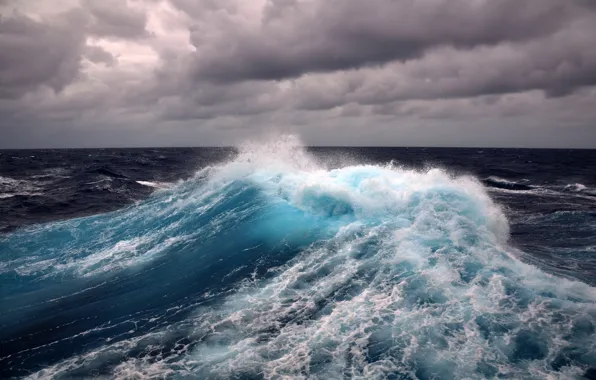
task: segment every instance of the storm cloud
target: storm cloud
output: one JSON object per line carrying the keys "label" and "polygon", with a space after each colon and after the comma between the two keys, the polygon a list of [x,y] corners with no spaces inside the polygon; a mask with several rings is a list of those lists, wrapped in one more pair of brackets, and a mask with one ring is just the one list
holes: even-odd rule
{"label": "storm cloud", "polygon": [[[0,147],[123,145],[227,145],[251,135],[273,130],[299,132],[308,143],[356,145],[460,145],[596,146],[596,48],[596,6],[588,0],[300,0],[79,0],[58,0],[54,2],[4,0],[0,2]],[[448,137],[451,133],[465,136],[459,139]]]}
{"label": "storm cloud", "polygon": [[16,98],[23,95],[41,85],[47,86],[57,91],[61,90],[76,78],[80,70],[80,61],[84,45],[84,35],[69,33],[66,23],[57,20],[52,23],[45,23],[37,21],[23,15],[19,15],[9,18],[1,17],[0,22],[0,83],[0,97]]}
{"label": "storm cloud", "polygon": [[[427,50],[440,46],[452,46],[464,49],[482,45],[492,45],[505,42],[516,42],[551,35],[570,23],[582,10],[572,2],[566,4],[557,0],[538,0],[530,1],[506,0],[476,1],[462,0],[405,1],[383,0],[360,1],[356,0],[333,0],[305,2],[283,0],[268,2],[263,11],[262,21],[257,25],[237,22],[237,13],[219,10],[208,12],[209,18],[203,22],[199,22],[191,32],[191,42],[197,48],[195,74],[206,79],[228,81],[247,79],[283,79],[309,73],[352,69],[399,60],[418,58]],[[209,34],[215,24],[229,25],[222,32]],[[211,54],[201,54],[206,49]]]}

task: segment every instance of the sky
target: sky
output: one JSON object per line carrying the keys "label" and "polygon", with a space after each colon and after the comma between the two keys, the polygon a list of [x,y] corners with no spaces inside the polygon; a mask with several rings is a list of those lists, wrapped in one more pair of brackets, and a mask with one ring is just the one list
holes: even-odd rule
{"label": "sky", "polygon": [[234,145],[244,140],[275,134],[297,133],[307,145],[379,146],[459,146],[596,148],[596,0],[51,0],[0,0],[0,148],[183,146]]}

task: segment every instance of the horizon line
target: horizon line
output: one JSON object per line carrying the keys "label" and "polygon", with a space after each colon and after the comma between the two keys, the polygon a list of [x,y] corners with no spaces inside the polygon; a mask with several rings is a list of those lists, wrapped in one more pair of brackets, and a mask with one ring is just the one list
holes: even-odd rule
{"label": "horizon line", "polygon": [[[353,149],[444,149],[501,149],[546,150],[596,150],[596,147],[591,148],[581,147],[531,147],[481,146],[393,146],[371,145],[304,145],[304,148],[311,149],[311,148],[336,149],[348,148]],[[28,148],[0,148],[0,151],[19,151],[34,150],[38,151],[43,150],[91,150],[110,149],[114,150],[121,149],[238,149],[238,146],[228,145],[184,146],[137,146],[123,147],[113,146],[91,147],[50,147]]]}

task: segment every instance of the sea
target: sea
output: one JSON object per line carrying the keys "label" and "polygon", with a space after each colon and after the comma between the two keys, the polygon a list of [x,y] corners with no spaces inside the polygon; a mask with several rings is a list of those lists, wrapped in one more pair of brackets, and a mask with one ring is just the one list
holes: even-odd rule
{"label": "sea", "polygon": [[560,379],[596,379],[596,150],[306,147],[291,135],[265,141],[244,143],[232,148],[187,148],[0,150],[0,378],[5,379]]}

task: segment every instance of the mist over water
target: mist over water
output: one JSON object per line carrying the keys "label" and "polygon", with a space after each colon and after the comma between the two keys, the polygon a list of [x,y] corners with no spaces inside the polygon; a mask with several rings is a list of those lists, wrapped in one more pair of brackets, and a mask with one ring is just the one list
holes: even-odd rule
{"label": "mist over water", "polygon": [[[7,377],[74,379],[93,376],[97,378],[246,379],[308,378],[331,379],[351,378],[376,379],[590,378],[596,372],[596,289],[586,283],[553,275],[553,271],[527,264],[526,253],[510,244],[510,226],[504,210],[490,198],[486,185],[503,192],[536,192],[532,185],[490,177],[483,181],[432,167],[416,170],[400,167],[397,163],[361,164],[353,157],[338,166],[336,157],[313,156],[291,135],[265,142],[243,144],[232,159],[202,168],[187,180],[167,185],[155,182],[153,196],[113,212],[31,226],[0,236],[2,298],[0,366]],[[585,190],[578,186],[568,189],[574,194]]]}

